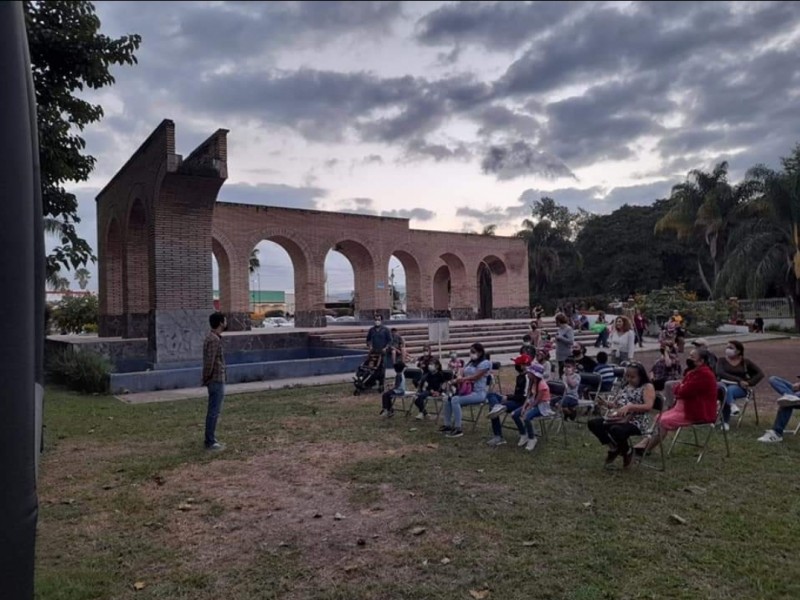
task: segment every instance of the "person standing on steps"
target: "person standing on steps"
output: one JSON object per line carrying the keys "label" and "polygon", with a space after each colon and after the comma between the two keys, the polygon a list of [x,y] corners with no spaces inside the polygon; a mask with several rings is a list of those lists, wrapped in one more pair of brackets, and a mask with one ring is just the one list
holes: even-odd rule
{"label": "person standing on steps", "polygon": [[382,393],[384,388],[386,365],[386,354],[392,342],[392,336],[390,330],[383,325],[383,319],[380,314],[376,314],[374,318],[374,326],[369,329],[366,339],[366,345],[370,350],[381,353],[383,358],[381,366],[378,370],[378,391]]}
{"label": "person standing on steps", "polygon": [[222,337],[222,333],[227,327],[226,317],[221,312],[215,312],[209,317],[210,330],[204,341],[203,356],[202,385],[208,388],[208,405],[206,418],[204,443],[207,450],[218,451],[224,449],[224,445],[220,444],[215,437],[216,426],[221,412],[224,399],[226,370]]}

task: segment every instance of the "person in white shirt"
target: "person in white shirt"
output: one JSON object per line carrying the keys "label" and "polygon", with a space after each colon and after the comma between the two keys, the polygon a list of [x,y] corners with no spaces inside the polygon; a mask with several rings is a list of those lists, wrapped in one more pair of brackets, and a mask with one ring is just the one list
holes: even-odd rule
{"label": "person in white shirt", "polygon": [[630,320],[627,317],[621,316],[616,318],[609,339],[611,349],[612,359],[619,364],[633,360],[635,349],[635,334],[632,328]]}

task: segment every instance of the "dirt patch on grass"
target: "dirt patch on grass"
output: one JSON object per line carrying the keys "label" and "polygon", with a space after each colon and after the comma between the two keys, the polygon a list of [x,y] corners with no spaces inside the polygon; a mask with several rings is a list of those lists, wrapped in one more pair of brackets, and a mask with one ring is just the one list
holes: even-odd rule
{"label": "dirt patch on grass", "polygon": [[[244,461],[217,460],[209,464],[195,464],[169,473],[165,485],[143,485],[142,493],[154,502],[177,502],[165,526],[165,543],[181,551],[194,569],[203,570],[217,564],[247,566],[259,552],[299,552],[304,566],[314,573],[314,587],[340,579],[350,573],[369,571],[373,577],[381,575],[375,571],[385,569],[388,577],[397,577],[397,569],[384,559],[386,554],[405,550],[423,540],[430,543],[435,535],[434,523],[425,523],[423,499],[387,485],[368,487],[336,478],[333,472],[345,464],[366,459],[426,451],[425,447],[397,445],[390,449],[366,443],[296,443],[290,448],[276,449]],[[417,526],[426,527],[426,533],[414,535],[411,529]]]}

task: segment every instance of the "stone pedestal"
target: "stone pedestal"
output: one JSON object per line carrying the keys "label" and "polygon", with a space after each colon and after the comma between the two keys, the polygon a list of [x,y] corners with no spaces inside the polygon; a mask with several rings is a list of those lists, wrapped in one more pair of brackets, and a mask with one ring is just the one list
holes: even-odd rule
{"label": "stone pedestal", "polygon": [[207,309],[177,309],[175,310],[156,310],[151,312],[150,331],[148,338],[148,359],[154,368],[178,368],[191,366],[195,367],[202,362],[203,341],[210,330],[209,319],[211,312]]}
{"label": "stone pedestal", "polygon": [[314,311],[297,311],[294,316],[295,322],[295,327],[311,328],[322,327],[327,327],[327,320],[325,316],[325,312],[320,310],[316,310]]}
{"label": "stone pedestal", "polygon": [[493,319],[525,319],[530,317],[530,308],[523,306],[521,307],[509,307],[495,308],[493,311]]}
{"label": "stone pedestal", "polygon": [[147,337],[149,329],[149,322],[150,318],[148,313],[131,313],[126,315],[125,316],[125,329],[123,337],[128,338],[142,338]]}
{"label": "stone pedestal", "polygon": [[249,313],[243,312],[230,312],[228,313],[223,313],[226,318],[228,331],[247,331],[251,330],[252,326]]}
{"label": "stone pedestal", "polygon": [[470,307],[465,308],[452,308],[450,312],[451,312],[451,319],[458,321],[465,321],[474,320],[478,317],[474,309]]}
{"label": "stone pedestal", "polygon": [[98,336],[103,338],[108,337],[123,337],[125,330],[125,320],[123,315],[99,315],[98,332]]}

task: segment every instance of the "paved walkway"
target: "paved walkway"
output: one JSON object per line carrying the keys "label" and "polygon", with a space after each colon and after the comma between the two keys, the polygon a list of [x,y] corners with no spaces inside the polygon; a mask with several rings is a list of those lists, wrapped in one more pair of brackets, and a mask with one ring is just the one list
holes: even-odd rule
{"label": "paved walkway", "polygon": [[[343,373],[295,379],[283,379],[226,385],[226,396],[295,387],[303,387],[336,384],[342,384],[352,382],[353,373]],[[115,396],[123,402],[133,404],[141,404],[207,397],[207,389],[203,387],[135,393]],[[729,339],[737,339],[745,343],[778,340],[788,338],[785,334],[726,334],[710,336],[705,336],[711,347],[725,345]],[[658,350],[660,344],[653,338],[646,338],[643,349],[637,348],[637,352],[645,352]],[[499,361],[504,364],[510,364],[511,360],[516,354],[498,354],[492,356],[493,360]],[[588,354],[594,356],[600,350],[593,347],[588,347]],[[692,339],[687,340],[687,346]]]}

